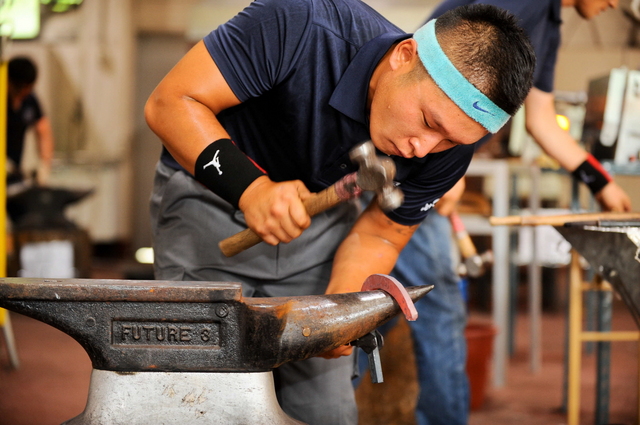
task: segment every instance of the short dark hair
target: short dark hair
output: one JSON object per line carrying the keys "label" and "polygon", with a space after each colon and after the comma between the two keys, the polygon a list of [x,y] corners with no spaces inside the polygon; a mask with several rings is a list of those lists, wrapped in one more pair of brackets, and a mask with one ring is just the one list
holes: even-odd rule
{"label": "short dark hair", "polygon": [[527,35],[517,22],[515,16],[505,10],[492,5],[474,4],[453,9],[440,16],[435,23],[436,34],[439,43],[451,62],[469,81],[509,115],[514,115],[520,107],[531,89],[536,60],[534,51]]}
{"label": "short dark hair", "polygon": [[8,64],[8,79],[10,83],[19,88],[25,87],[29,85],[34,84],[37,78],[37,69],[34,63],[29,58],[21,56],[22,57],[16,57],[11,59]]}

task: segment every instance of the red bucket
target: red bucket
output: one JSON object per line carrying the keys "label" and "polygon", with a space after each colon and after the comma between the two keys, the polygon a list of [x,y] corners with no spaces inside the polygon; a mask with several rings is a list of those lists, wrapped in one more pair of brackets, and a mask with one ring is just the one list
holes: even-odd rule
{"label": "red bucket", "polygon": [[466,368],[469,379],[470,387],[470,406],[471,410],[478,410],[484,403],[490,375],[490,363],[492,355],[493,343],[497,330],[490,322],[470,321],[465,330],[465,334],[467,345],[467,361]]}

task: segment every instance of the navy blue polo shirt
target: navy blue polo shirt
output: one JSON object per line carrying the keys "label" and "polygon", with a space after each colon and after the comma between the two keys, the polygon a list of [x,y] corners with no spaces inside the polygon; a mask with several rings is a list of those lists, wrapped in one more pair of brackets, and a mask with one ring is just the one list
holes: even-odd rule
{"label": "navy blue polo shirt", "polygon": [[36,124],[43,116],[39,102],[34,94],[29,94],[24,99],[18,110],[13,110],[10,99],[8,99],[7,112],[7,141],[7,157],[13,161],[15,165],[19,167],[22,160],[25,135],[28,128]]}
{"label": "navy blue polo shirt", "polygon": [[[376,65],[393,44],[410,36],[388,21],[366,4],[358,0],[256,0],[235,17],[206,36],[204,43],[233,92],[242,103],[219,114],[218,118],[240,149],[262,167],[273,181],[301,179],[311,191],[320,191],[357,168],[348,158],[349,151],[357,144],[370,139],[367,106],[369,82]],[[419,224],[436,201],[465,173],[473,153],[473,146],[457,146],[446,151],[429,155],[421,159],[393,158],[397,166],[397,181],[405,195],[405,203],[387,216],[398,223],[408,225]]]}
{"label": "navy blue polo shirt", "polygon": [[430,18],[436,18],[447,11],[459,6],[471,4],[487,4],[494,5],[509,11],[517,17],[520,25],[525,31],[529,37],[536,54],[536,68],[534,74],[533,86],[545,92],[553,92],[554,75],[558,49],[560,44],[561,6],[561,0],[445,0],[435,9]]}

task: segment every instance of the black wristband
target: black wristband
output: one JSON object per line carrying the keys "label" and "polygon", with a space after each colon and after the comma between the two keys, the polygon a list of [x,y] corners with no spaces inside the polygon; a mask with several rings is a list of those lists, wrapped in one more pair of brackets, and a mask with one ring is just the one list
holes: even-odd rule
{"label": "black wristband", "polygon": [[589,154],[584,162],[572,172],[573,176],[587,185],[592,193],[592,194],[596,194],[613,179],[611,177],[596,158]]}
{"label": "black wristband", "polygon": [[195,165],[195,179],[219,196],[237,208],[240,197],[249,185],[256,179],[266,174],[229,139],[220,139],[207,146],[199,155]]}

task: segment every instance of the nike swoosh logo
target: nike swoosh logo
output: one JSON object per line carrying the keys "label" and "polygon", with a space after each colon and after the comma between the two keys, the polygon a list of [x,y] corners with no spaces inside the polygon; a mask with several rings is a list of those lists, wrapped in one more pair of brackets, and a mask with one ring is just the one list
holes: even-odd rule
{"label": "nike swoosh logo", "polygon": [[487,113],[491,115],[495,115],[489,112],[489,111],[484,109],[478,105],[479,101],[477,101],[472,104],[473,108],[482,112]]}

